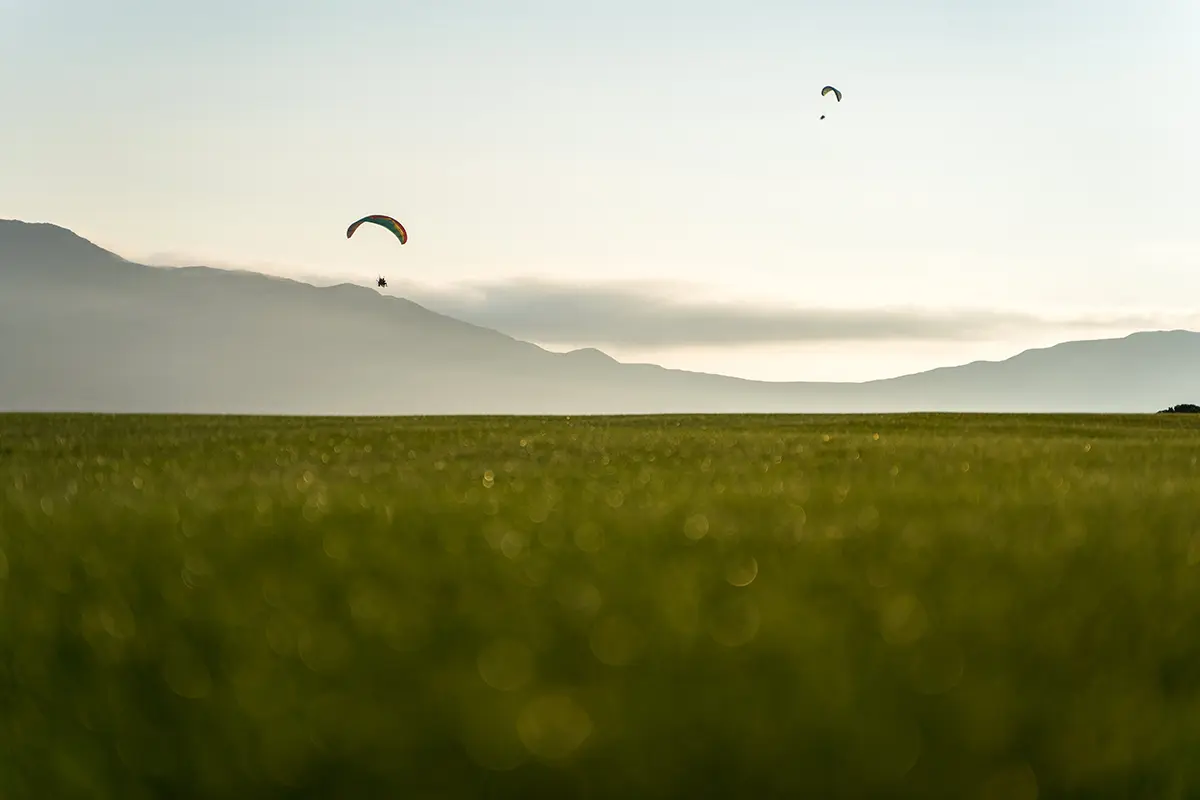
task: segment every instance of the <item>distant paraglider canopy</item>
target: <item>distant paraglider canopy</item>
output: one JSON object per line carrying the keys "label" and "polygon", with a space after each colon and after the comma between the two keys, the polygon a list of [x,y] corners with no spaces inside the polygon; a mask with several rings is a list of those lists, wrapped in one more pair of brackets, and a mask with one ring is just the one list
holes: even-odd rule
{"label": "distant paraglider canopy", "polygon": [[408,238],[407,233],[402,224],[390,216],[382,215],[369,215],[356,221],[349,226],[346,233],[347,240],[351,237],[361,224],[368,222],[375,224],[390,230],[399,240],[401,244],[405,244]]}
{"label": "distant paraglider canopy", "polygon": [[384,277],[380,276],[377,280],[377,287],[383,288],[387,287],[387,282]]}

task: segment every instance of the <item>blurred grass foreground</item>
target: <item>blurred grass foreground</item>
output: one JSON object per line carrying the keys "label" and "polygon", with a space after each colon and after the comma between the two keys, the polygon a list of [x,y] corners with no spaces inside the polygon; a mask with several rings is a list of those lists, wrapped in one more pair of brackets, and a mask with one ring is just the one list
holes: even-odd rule
{"label": "blurred grass foreground", "polygon": [[0,415],[0,798],[407,797],[973,797],[1015,800],[1056,797],[1200,797],[1200,421],[1169,415],[1134,417],[965,416],[327,419]]}

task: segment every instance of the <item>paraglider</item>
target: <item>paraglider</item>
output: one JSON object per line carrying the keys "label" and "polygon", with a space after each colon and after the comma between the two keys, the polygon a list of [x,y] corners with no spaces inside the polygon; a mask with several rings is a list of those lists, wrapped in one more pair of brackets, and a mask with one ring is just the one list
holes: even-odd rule
{"label": "paraglider", "polygon": [[[401,223],[392,217],[384,215],[368,215],[356,221],[349,226],[346,232],[347,239],[351,238],[357,229],[364,223],[372,223],[380,226],[392,232],[399,240],[402,245],[407,242],[407,232]],[[380,288],[387,288],[387,282],[383,276],[378,276],[376,285]]]}
{"label": "paraglider", "polygon": [[[835,95],[837,102],[840,103],[842,98],[842,94],[840,90],[827,84],[821,91],[821,96],[824,97],[831,93]],[[821,115],[820,119],[825,119],[825,115]]]}
{"label": "paraglider", "polygon": [[390,216],[382,215],[369,215],[356,221],[347,228],[346,235],[347,239],[351,238],[360,225],[364,223],[369,222],[380,226],[392,232],[399,240],[401,244],[405,244],[408,238],[407,233],[402,224]]}

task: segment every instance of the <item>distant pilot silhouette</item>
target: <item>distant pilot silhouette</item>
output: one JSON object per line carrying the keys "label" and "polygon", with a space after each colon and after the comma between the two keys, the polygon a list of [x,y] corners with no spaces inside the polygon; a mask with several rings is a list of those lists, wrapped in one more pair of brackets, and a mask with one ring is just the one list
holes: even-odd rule
{"label": "distant pilot silhouette", "polygon": [[387,286],[387,282],[384,277],[380,276],[377,280],[377,286],[382,288]]}

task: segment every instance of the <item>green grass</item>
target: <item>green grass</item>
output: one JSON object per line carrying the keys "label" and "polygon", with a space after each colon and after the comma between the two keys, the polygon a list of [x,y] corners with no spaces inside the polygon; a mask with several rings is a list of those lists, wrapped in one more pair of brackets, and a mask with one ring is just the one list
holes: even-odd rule
{"label": "green grass", "polygon": [[0,415],[0,798],[403,797],[1200,797],[1200,423],[1184,417],[1011,417],[1007,416],[310,419]]}

